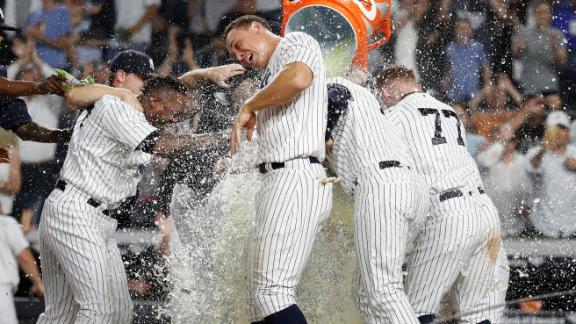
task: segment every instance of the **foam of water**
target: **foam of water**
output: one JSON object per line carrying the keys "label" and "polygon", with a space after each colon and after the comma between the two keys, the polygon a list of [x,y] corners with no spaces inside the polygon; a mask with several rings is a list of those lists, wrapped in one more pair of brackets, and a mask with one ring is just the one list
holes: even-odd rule
{"label": "foam of water", "polygon": [[[252,169],[228,174],[210,196],[200,201],[196,200],[192,190],[182,187],[174,190],[173,215],[180,239],[171,258],[171,280],[173,284],[170,313],[174,323],[248,323],[245,299],[246,293],[246,247],[253,227],[254,211],[254,196],[259,187],[259,175]],[[332,216],[318,236],[312,254],[298,290],[298,303],[311,323],[360,323],[360,318],[354,301],[352,281],[355,261],[351,222],[352,209],[350,200],[337,189]],[[241,165],[247,165],[245,160]]]}

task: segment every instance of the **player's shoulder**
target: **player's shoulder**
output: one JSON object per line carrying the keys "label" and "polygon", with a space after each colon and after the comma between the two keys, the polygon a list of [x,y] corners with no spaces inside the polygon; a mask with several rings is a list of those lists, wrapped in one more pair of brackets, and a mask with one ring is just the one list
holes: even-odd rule
{"label": "player's shoulder", "polygon": [[119,98],[111,95],[105,95],[97,101],[96,101],[94,105],[94,109],[96,113],[113,114],[121,113],[126,114],[134,114],[138,113],[130,105],[123,101]]}
{"label": "player's shoulder", "polygon": [[286,35],[283,40],[285,46],[297,46],[314,47],[319,46],[318,42],[313,37],[306,33],[302,32],[291,32],[287,34]]}

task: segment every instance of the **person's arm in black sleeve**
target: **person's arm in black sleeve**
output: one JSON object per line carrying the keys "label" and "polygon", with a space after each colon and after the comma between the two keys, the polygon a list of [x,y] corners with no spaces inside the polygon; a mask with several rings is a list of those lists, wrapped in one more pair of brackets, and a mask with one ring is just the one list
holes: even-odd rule
{"label": "person's arm in black sleeve", "polygon": [[176,183],[174,175],[172,173],[170,166],[163,172],[162,178],[161,176],[162,181],[160,185],[159,199],[158,204],[158,212],[162,212],[166,217],[170,216],[170,206],[173,190]]}
{"label": "person's arm in black sleeve", "polygon": [[58,129],[49,129],[41,126],[32,121],[31,117],[28,113],[26,105],[24,101],[20,99],[13,99],[11,98],[4,102],[5,106],[0,109],[0,127],[12,131],[23,140],[50,143],[66,142],[70,139],[72,131],[69,129],[62,130]]}

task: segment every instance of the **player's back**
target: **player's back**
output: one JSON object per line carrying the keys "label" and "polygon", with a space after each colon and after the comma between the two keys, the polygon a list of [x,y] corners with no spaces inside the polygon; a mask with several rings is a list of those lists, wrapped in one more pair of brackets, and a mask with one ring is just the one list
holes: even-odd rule
{"label": "player's back", "polygon": [[411,154],[412,162],[419,173],[424,176],[429,186],[438,193],[454,188],[470,185],[472,186],[481,185],[481,180],[477,166],[471,155],[467,152],[465,137],[465,129],[452,108],[423,92],[416,92],[407,96],[394,106],[386,110],[385,114],[397,127],[400,132],[400,137],[407,145]]}
{"label": "player's back", "polygon": [[334,83],[345,86],[350,92],[351,98],[348,102],[348,108],[332,134],[334,142],[330,156],[338,174],[343,180],[344,185],[354,180],[363,169],[376,166],[383,161],[397,161],[406,166],[412,166],[407,147],[402,144],[395,126],[382,114],[378,100],[372,94],[368,89],[342,78],[335,78],[327,80],[328,84]]}

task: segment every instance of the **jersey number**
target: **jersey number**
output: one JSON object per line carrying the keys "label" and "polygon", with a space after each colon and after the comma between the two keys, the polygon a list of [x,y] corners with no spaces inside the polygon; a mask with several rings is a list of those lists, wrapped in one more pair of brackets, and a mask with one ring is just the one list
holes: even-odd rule
{"label": "jersey number", "polygon": [[461,122],[458,117],[456,113],[450,110],[441,110],[430,108],[418,108],[418,111],[424,116],[435,115],[435,129],[434,136],[432,139],[432,145],[438,145],[447,143],[446,138],[442,136],[442,131],[441,114],[446,118],[455,118],[457,123],[457,127],[458,135],[457,141],[458,145],[465,146],[464,141],[462,137],[461,130]]}

